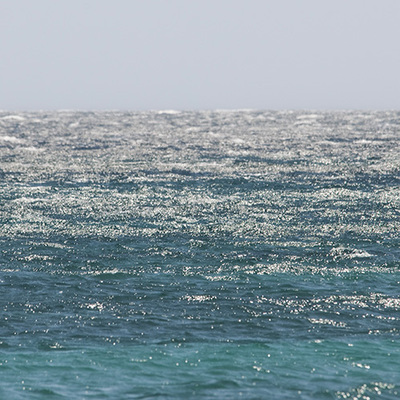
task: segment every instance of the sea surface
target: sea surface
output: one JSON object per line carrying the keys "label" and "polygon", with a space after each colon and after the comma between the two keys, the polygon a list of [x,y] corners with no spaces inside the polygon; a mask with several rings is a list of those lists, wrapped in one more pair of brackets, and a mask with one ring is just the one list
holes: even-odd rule
{"label": "sea surface", "polygon": [[0,399],[400,399],[400,112],[222,111],[193,112],[74,112],[0,113]]}

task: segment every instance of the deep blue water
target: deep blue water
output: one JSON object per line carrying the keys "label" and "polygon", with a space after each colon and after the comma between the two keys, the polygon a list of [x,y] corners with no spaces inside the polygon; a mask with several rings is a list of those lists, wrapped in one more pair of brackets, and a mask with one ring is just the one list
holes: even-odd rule
{"label": "deep blue water", "polygon": [[396,399],[400,397],[400,112],[267,112],[245,111],[185,112],[65,112],[0,114],[0,399],[190,399]]}

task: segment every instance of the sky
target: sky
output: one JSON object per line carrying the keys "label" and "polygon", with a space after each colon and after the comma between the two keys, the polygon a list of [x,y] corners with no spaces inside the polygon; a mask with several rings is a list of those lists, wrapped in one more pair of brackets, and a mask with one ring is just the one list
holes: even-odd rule
{"label": "sky", "polygon": [[341,109],[400,109],[400,0],[34,0],[0,0],[0,109],[9,111],[70,109],[75,110],[121,110],[290,109],[334,110]]}

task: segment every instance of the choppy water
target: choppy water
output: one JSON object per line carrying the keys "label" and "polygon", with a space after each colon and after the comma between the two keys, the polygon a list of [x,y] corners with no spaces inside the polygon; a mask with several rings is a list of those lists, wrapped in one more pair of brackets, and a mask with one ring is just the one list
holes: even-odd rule
{"label": "choppy water", "polygon": [[0,114],[0,399],[22,399],[235,398],[306,399],[396,399],[400,397],[400,112],[262,112],[248,111],[135,113],[121,112],[66,112]]}

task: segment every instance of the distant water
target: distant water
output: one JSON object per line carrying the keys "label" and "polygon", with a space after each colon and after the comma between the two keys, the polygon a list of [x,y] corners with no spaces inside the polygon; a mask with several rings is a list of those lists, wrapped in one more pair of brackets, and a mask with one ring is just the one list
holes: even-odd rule
{"label": "distant water", "polygon": [[0,113],[0,399],[399,399],[400,389],[400,112],[175,112],[108,112]]}

